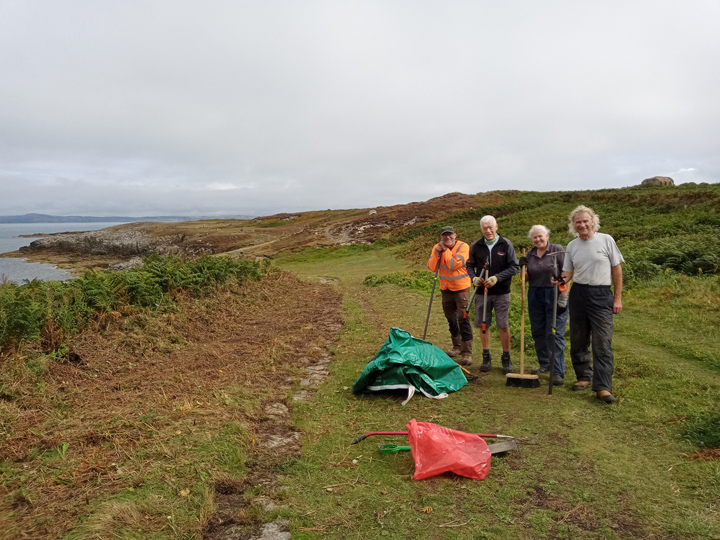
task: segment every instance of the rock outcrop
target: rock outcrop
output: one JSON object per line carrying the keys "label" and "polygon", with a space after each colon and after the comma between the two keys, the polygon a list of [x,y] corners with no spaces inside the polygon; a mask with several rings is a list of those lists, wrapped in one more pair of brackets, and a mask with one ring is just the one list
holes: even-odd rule
{"label": "rock outcrop", "polygon": [[642,181],[641,186],[675,186],[673,179],[669,177],[655,176],[656,177],[649,178]]}
{"label": "rock outcrop", "polygon": [[[35,240],[28,246],[20,248],[20,252],[32,252],[45,251],[82,254],[87,255],[109,255],[125,257],[142,257],[155,253],[163,255],[176,255],[189,254],[183,244],[185,237],[181,234],[165,236],[152,236],[140,230],[126,229],[117,230],[113,228],[96,231],[77,233],[65,233],[55,234]],[[195,255],[200,253],[191,253]]]}

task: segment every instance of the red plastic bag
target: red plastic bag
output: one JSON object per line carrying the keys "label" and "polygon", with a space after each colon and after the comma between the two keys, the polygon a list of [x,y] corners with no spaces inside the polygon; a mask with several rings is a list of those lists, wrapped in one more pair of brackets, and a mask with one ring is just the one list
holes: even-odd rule
{"label": "red plastic bag", "polygon": [[415,464],[414,480],[419,480],[447,472],[452,472],[459,475],[473,479],[481,480],[486,477],[490,470],[491,454],[486,442],[476,434],[472,434],[450,429],[430,423],[417,421],[413,418],[408,424],[408,432],[411,451]]}

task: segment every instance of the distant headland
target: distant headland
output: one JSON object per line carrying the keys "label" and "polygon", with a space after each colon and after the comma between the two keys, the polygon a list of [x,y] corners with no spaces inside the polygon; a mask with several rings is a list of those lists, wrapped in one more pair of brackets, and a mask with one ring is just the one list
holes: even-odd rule
{"label": "distant headland", "polygon": [[113,223],[152,222],[174,222],[191,221],[207,219],[251,219],[256,216],[224,216],[202,217],[176,216],[147,216],[139,217],[117,216],[103,216],[99,217],[91,216],[56,216],[43,214],[31,213],[30,214],[7,216],[0,216],[0,223],[100,223],[98,222]]}

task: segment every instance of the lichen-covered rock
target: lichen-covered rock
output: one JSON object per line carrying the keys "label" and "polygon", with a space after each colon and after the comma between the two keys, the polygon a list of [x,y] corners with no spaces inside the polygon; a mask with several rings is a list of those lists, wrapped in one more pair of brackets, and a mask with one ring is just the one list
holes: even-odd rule
{"label": "lichen-covered rock", "polygon": [[675,186],[673,179],[669,177],[656,176],[651,178],[645,179],[641,184],[641,186]]}
{"label": "lichen-covered rock", "polygon": [[141,257],[156,253],[163,255],[179,255],[184,253],[183,247],[184,235],[180,234],[156,237],[138,230],[128,229],[104,229],[90,232],[54,234],[34,241],[28,246],[19,249],[23,252],[34,252],[46,250],[55,252],[76,253],[88,255],[114,255],[126,257],[134,256]]}
{"label": "lichen-covered rock", "polygon": [[118,271],[143,267],[144,265],[142,258],[138,257],[134,257],[127,261],[109,265],[108,268],[110,270]]}

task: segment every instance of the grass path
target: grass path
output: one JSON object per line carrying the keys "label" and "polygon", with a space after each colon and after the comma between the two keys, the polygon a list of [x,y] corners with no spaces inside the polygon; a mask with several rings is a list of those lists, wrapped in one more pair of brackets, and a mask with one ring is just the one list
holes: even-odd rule
{"label": "grass path", "polygon": [[[570,392],[573,376],[568,373],[565,385],[548,397],[545,384],[539,389],[508,388],[498,367],[442,401],[415,397],[403,408],[395,396],[353,396],[351,385],[395,325],[422,336],[429,296],[390,285],[371,289],[361,283],[367,274],[409,270],[408,263],[395,257],[391,249],[342,257],[300,261],[285,259],[279,265],[309,280],[333,276],[344,299],[345,326],[336,349],[329,379],[314,400],[295,409],[294,420],[304,433],[302,457],[286,465],[284,481],[294,494],[285,513],[290,520],[294,538],[382,536],[388,538],[639,538],[720,538],[720,466],[717,462],[688,458],[698,447],[684,438],[691,420],[720,405],[720,376],[711,363],[701,363],[712,343],[692,348],[678,340],[670,347],[665,324],[650,324],[646,321],[673,317],[672,307],[652,305],[652,318],[646,312],[651,299],[628,297],[624,313],[617,319],[615,340],[616,366],[615,389],[621,401],[610,408],[598,402],[591,392]],[[373,430],[403,430],[411,417],[465,431],[507,433],[519,438],[518,449],[504,457],[493,457],[491,473],[481,483],[449,475],[416,482],[411,479],[414,466],[410,454],[379,454],[376,444],[400,440],[375,437],[353,447],[349,443],[358,435]],[[445,347],[447,329],[438,300],[434,303],[427,340]],[[500,354],[497,333],[491,335],[494,357]],[[713,333],[713,320],[705,322],[706,333]],[[477,374],[478,361],[470,370]]]}

